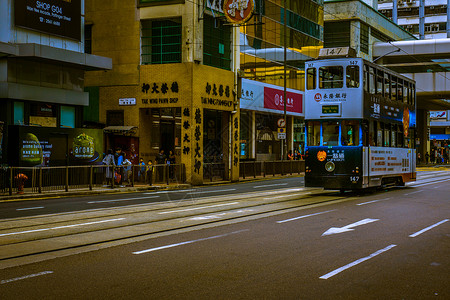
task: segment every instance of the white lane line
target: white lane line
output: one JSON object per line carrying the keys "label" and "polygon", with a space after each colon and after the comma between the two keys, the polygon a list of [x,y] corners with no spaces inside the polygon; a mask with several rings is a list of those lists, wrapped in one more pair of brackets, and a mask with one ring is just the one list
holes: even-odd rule
{"label": "white lane line", "polygon": [[362,205],[373,203],[381,201],[383,201],[391,199],[392,198],[384,198],[386,199],[382,199],[370,201],[356,204],[357,205],[359,206]]}
{"label": "white lane line", "polygon": [[288,219],[279,221],[276,222],[278,223],[283,223],[296,220],[308,217],[322,214],[334,211],[336,210],[328,210],[330,211],[326,211],[312,214],[300,216],[298,217]]}
{"label": "white lane line", "polygon": [[182,212],[187,211],[199,210],[201,209],[217,207],[224,206],[234,205],[240,203],[238,202],[231,202],[233,203],[220,204],[207,206],[199,207],[184,209],[177,210],[171,211],[161,212],[158,214],[166,214]]}
{"label": "white lane line", "polygon": [[1,279],[0,284],[4,284],[12,282],[21,280],[30,278],[44,275],[51,274],[54,272],[52,271],[43,271],[43,272],[32,274],[20,277],[13,278],[11,279],[2,280]]}
{"label": "white lane line", "polygon": [[98,221],[85,223],[69,225],[55,227],[49,228],[45,228],[32,230],[17,232],[15,232],[0,234],[0,237],[5,236],[15,235],[24,234],[28,233],[45,231],[61,229],[65,228],[69,228],[97,224],[109,222],[113,222],[123,220],[126,218],[119,218],[117,219],[113,219]]}
{"label": "white lane line", "polygon": [[18,211],[33,210],[38,209],[42,209],[45,207],[40,206],[42,207],[33,207],[25,208],[15,209]]}
{"label": "white lane line", "polygon": [[263,188],[267,187],[280,186],[284,186],[288,184],[289,183],[281,183],[279,184],[271,184],[265,185],[255,186],[252,188]]}
{"label": "white lane line", "polygon": [[121,199],[105,200],[93,201],[87,202],[88,204],[101,203],[116,202],[125,201],[129,201],[142,199],[146,199],[157,198],[161,196],[145,196],[147,197],[143,197],[127,198]]}
{"label": "white lane line", "polygon": [[445,219],[435,224],[425,228],[413,234],[409,235],[409,237],[415,237],[427,231],[444,223],[448,221],[449,221],[449,219]]}
{"label": "white lane line", "polygon": [[411,185],[411,186],[416,187],[426,186],[427,185],[440,183],[449,181],[450,179],[446,179],[446,180],[435,181],[427,183],[415,185]]}
{"label": "white lane line", "polygon": [[249,231],[249,229],[246,229],[242,230],[236,231],[229,233],[203,238],[195,240],[188,241],[172,244],[167,245],[149,249],[133,252],[131,253],[134,254],[141,254],[156,251],[170,248],[179,246],[207,240],[219,238],[224,237],[231,235],[236,234],[247,231]]}
{"label": "white lane line", "polygon": [[320,277],[318,278],[323,279],[327,279],[345,270],[363,262],[372,258],[378,255],[391,249],[396,246],[395,244],[391,244],[391,245],[375,252],[366,257],[357,260],[344,266],[339,268]]}
{"label": "white lane line", "polygon": [[421,191],[417,191],[409,193],[403,194],[407,196],[413,194],[424,192],[423,190],[419,190]]}
{"label": "white lane line", "polygon": [[162,194],[169,193],[174,193],[187,192],[191,192],[196,190],[190,189],[185,189],[183,190],[175,190],[163,191],[151,192],[143,193],[145,195]]}
{"label": "white lane line", "polygon": [[212,193],[225,192],[230,191],[234,191],[237,189],[225,189],[223,190],[219,190],[203,191],[199,191],[187,193],[186,195],[194,195],[201,194]]}

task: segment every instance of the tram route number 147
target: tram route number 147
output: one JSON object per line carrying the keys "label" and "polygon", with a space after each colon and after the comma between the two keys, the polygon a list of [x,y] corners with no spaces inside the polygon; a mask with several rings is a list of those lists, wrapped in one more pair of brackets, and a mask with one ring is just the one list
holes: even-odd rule
{"label": "tram route number 147", "polygon": [[359,176],[350,176],[350,181],[353,183],[357,183],[359,180]]}

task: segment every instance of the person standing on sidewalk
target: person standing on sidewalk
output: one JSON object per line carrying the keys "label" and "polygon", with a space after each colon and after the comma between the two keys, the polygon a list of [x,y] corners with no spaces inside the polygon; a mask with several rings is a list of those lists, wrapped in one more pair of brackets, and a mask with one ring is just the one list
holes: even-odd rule
{"label": "person standing on sidewalk", "polygon": [[138,181],[142,182],[146,182],[145,181],[146,165],[143,158],[140,158],[139,166]]}
{"label": "person standing on sidewalk", "polygon": [[427,165],[429,162],[429,160],[430,156],[428,152],[426,152],[425,157],[425,161]]}
{"label": "person standing on sidewalk", "polygon": [[152,181],[153,167],[152,160],[149,160],[146,166],[146,174],[145,181],[150,185],[152,185]]}
{"label": "person standing on sidewalk", "polygon": [[105,157],[102,162],[105,165],[107,165],[106,170],[106,177],[107,185],[111,184],[111,188],[112,186],[113,176],[114,174],[115,160],[114,158],[112,149],[110,149],[109,148],[108,153]]}

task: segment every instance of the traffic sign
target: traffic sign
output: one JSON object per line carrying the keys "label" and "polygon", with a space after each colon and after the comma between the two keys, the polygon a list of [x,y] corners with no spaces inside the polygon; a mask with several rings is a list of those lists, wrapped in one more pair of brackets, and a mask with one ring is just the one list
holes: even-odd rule
{"label": "traffic sign", "polygon": [[277,122],[278,126],[279,127],[284,127],[286,126],[286,122],[284,118],[280,118],[280,120],[279,118]]}

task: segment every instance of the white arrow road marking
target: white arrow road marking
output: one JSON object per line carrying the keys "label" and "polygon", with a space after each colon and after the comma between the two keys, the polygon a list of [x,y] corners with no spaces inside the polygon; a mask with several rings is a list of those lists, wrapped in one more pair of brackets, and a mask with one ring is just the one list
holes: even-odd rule
{"label": "white arrow road marking", "polygon": [[340,228],[332,227],[322,234],[322,236],[323,236],[340,233],[355,230],[351,228],[358,226],[374,222],[380,220],[378,219],[370,219],[368,218],[345,226]]}
{"label": "white arrow road marking", "polygon": [[356,265],[372,258],[378,255],[391,249],[396,246],[395,244],[391,244],[391,245],[387,247],[377,251],[373,253],[368,256],[357,260],[353,262],[335,270],[324,275],[318,278],[323,279],[327,279],[343,271]]}

